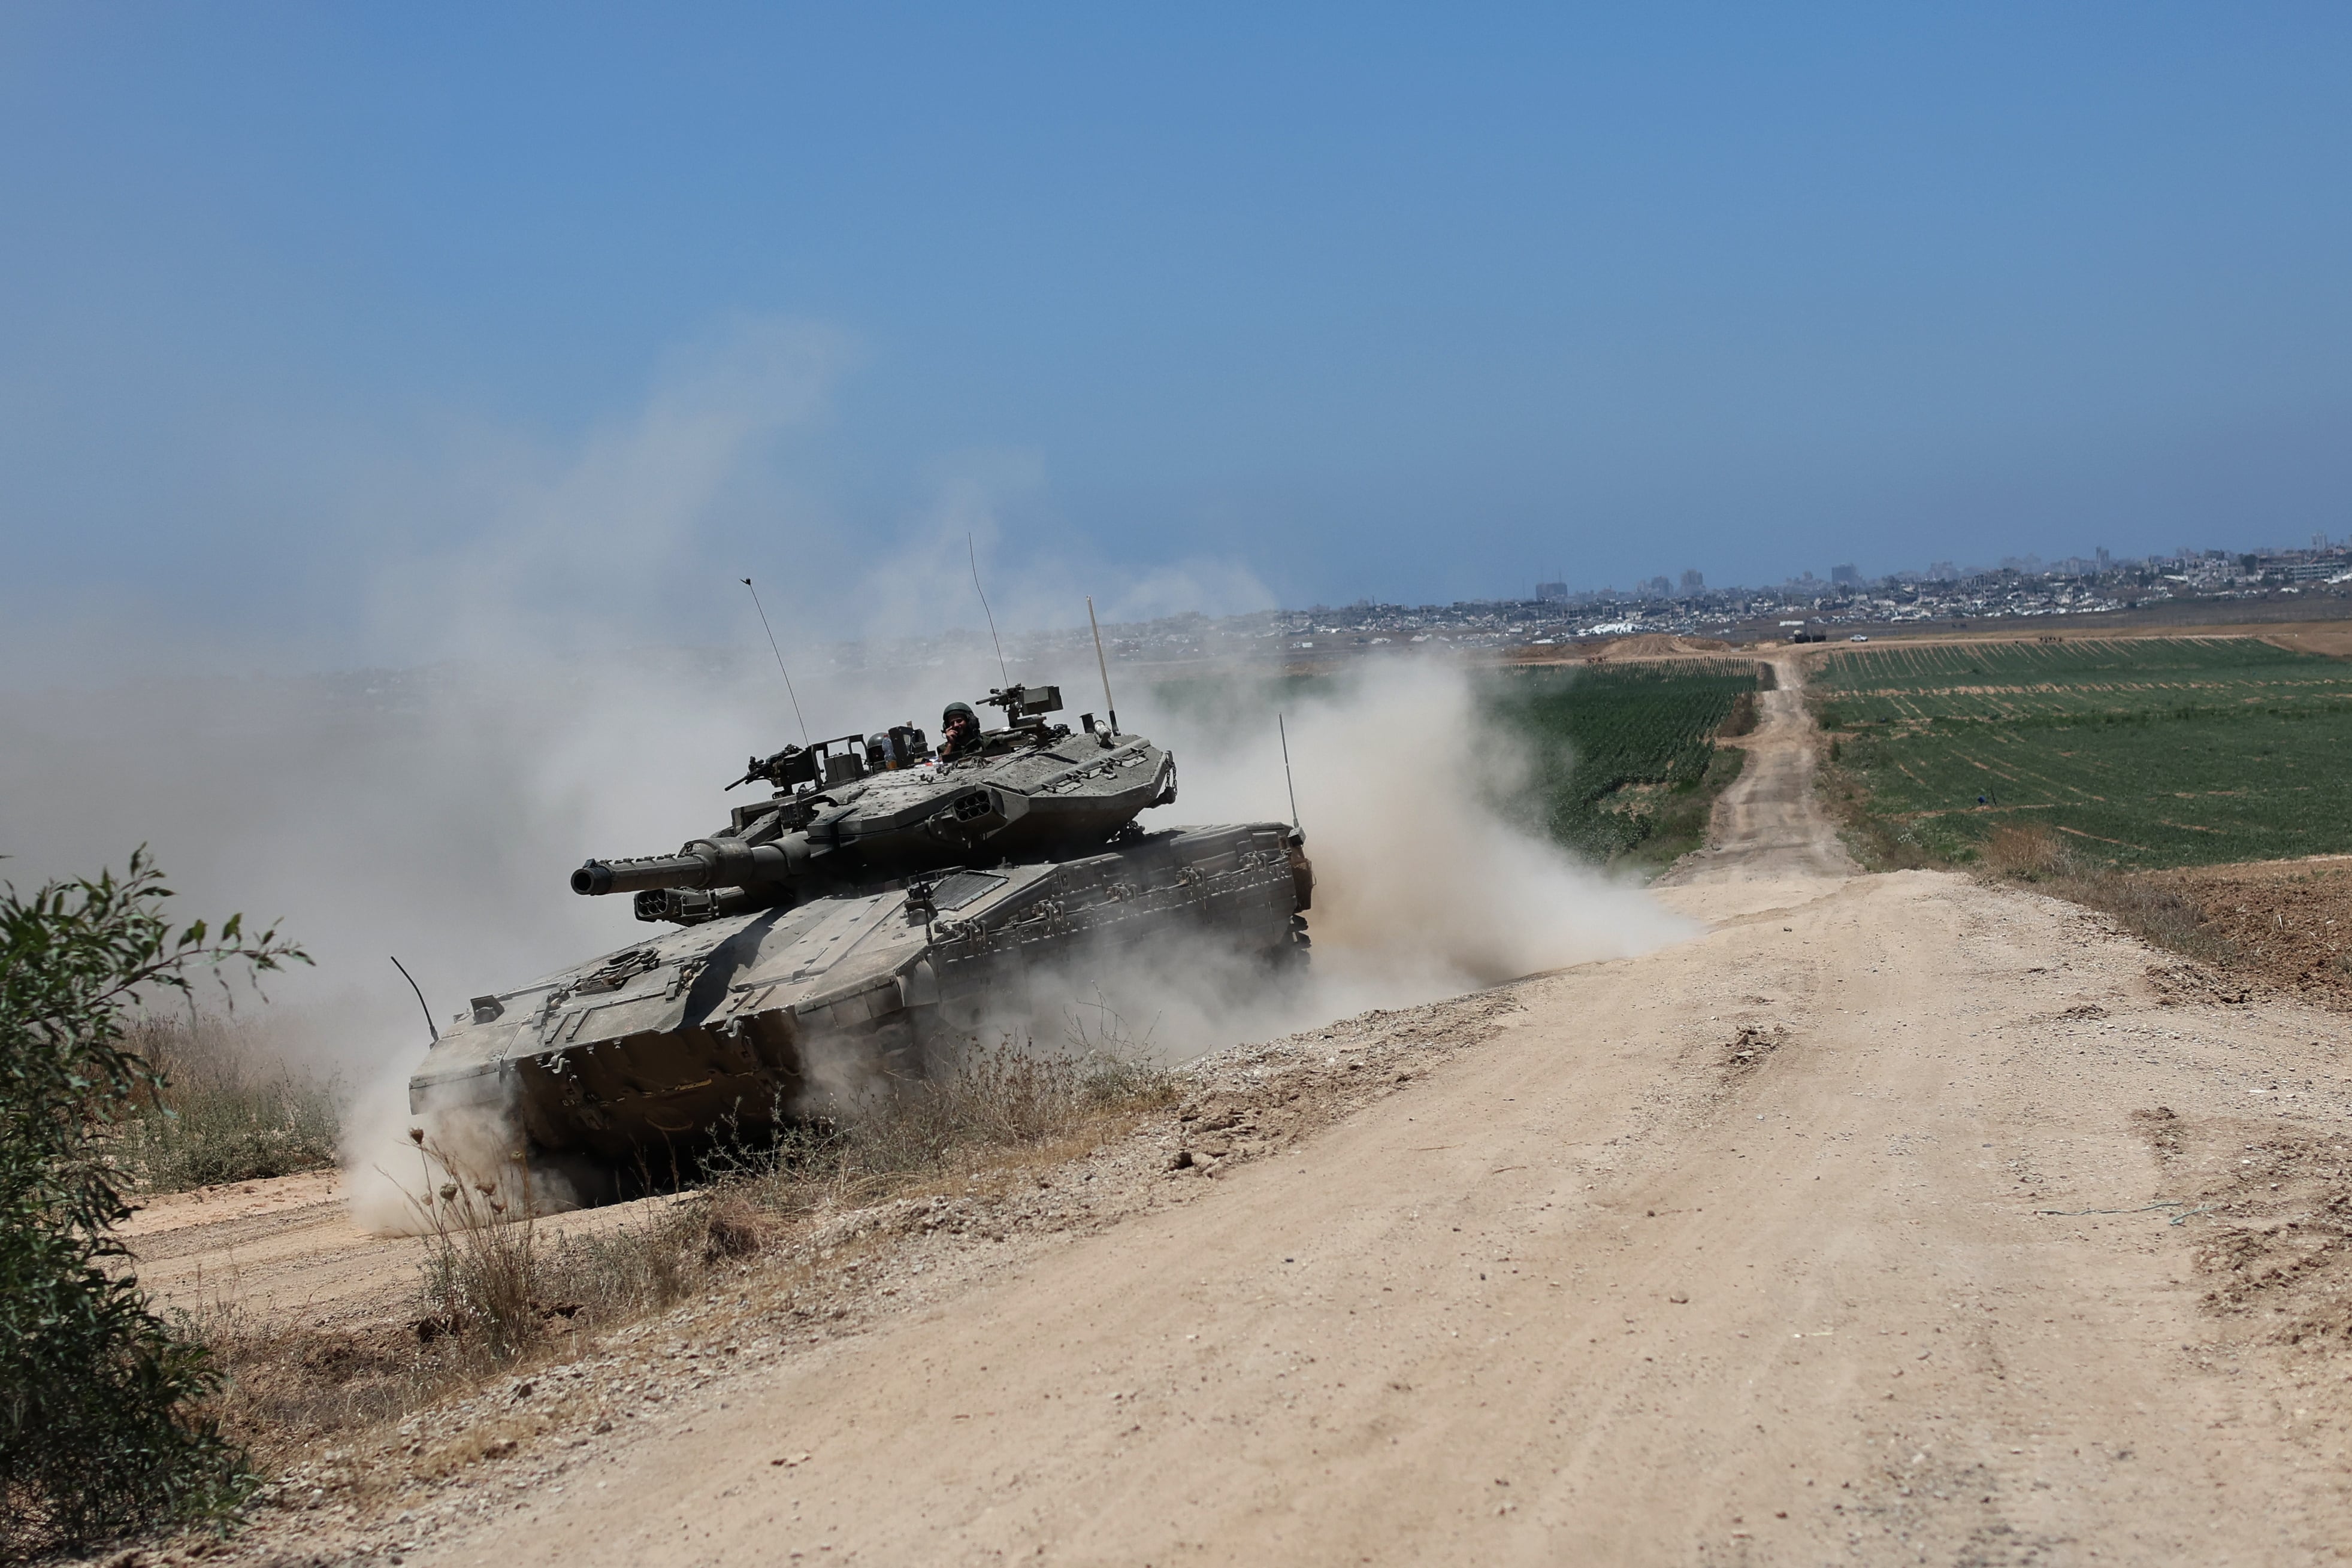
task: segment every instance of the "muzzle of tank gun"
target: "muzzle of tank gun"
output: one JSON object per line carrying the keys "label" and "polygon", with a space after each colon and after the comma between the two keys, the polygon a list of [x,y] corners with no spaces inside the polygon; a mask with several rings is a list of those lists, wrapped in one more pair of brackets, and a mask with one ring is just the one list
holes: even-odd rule
{"label": "muzzle of tank gun", "polygon": [[571,873],[571,889],[577,894],[592,896],[659,889],[702,889],[758,886],[789,880],[806,853],[793,854],[798,845],[766,844],[755,846],[730,840],[692,841],[677,855],[608,862],[591,860]]}

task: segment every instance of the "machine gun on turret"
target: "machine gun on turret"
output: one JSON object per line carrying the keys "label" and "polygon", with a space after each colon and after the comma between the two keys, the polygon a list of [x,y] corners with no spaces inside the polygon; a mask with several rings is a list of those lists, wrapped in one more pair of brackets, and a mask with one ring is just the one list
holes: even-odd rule
{"label": "machine gun on turret", "polygon": [[1058,685],[1034,686],[1018,685],[992,690],[982,705],[1002,708],[1005,711],[1007,729],[1043,732],[1047,728],[1043,716],[1063,709],[1063,702]]}
{"label": "machine gun on turret", "polygon": [[765,758],[754,756],[747,759],[747,769],[744,775],[724,787],[727,792],[753,780],[763,780],[772,784],[781,792],[789,792],[800,785],[815,781],[819,774],[823,749],[788,744],[783,749]]}
{"label": "machine gun on turret", "polygon": [[782,795],[809,785],[826,789],[853,782],[875,770],[914,766],[929,754],[924,731],[909,724],[895,726],[872,737],[856,733],[814,743],[805,747],[791,745],[765,758],[754,756],[747,760],[746,773],[725,787],[729,791],[757,779],[769,782]]}

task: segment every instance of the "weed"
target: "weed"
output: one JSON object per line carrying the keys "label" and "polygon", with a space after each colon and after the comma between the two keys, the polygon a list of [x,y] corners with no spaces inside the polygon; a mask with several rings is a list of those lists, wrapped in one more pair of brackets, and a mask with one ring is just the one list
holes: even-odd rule
{"label": "weed", "polygon": [[410,1199],[426,1226],[424,1295],[438,1331],[469,1340],[495,1363],[509,1362],[539,1336],[544,1280],[528,1163],[520,1148],[507,1156],[511,1172],[472,1170],[426,1138],[422,1128],[409,1130],[425,1170],[426,1196]]}
{"label": "weed", "polygon": [[266,1178],[332,1166],[337,1157],[341,1107],[336,1085],[267,1061],[250,1035],[226,1016],[194,1012],[183,1017],[149,1016],[133,1021],[125,1031],[125,1045],[144,1061],[154,1076],[137,1096],[137,1113],[125,1123],[114,1153],[125,1173],[143,1191],[175,1191],[222,1183]]}
{"label": "weed", "polygon": [[2234,956],[2234,945],[2210,927],[2201,906],[2175,890],[2147,877],[2123,872],[2083,851],[2044,823],[2006,824],[1990,834],[1981,862],[1990,874],[2037,884],[2058,896],[2109,914],[2132,933],[2154,944],[2210,963],[2226,964]]}

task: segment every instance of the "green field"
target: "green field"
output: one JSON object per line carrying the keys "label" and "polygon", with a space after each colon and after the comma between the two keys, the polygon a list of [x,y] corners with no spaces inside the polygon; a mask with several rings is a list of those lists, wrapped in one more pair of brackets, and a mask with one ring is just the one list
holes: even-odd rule
{"label": "green field", "polygon": [[1743,695],[1759,690],[1760,666],[1746,660],[1528,668],[1499,672],[1486,695],[1492,716],[1530,743],[1536,762],[1524,810],[1557,841],[1591,859],[1663,862],[1699,845],[1713,797],[1737,774],[1745,754],[1713,743]]}
{"label": "green field", "polygon": [[1994,829],[2006,823],[2044,822],[2084,851],[2121,866],[2147,869],[2352,851],[2352,663],[2289,652],[2248,637],[1969,644],[1840,650],[1811,677],[1815,702],[1837,765],[1893,844],[1946,862],[1970,860]]}

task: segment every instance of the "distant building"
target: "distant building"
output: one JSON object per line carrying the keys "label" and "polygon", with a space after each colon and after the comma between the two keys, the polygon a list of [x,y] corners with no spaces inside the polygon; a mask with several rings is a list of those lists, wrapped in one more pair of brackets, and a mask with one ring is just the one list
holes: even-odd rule
{"label": "distant building", "polygon": [[1539,582],[1536,585],[1535,599],[1537,602],[1564,602],[1568,596],[1567,585],[1563,582]]}
{"label": "distant building", "polygon": [[1832,566],[1830,580],[1836,585],[1859,586],[1862,580],[1858,567],[1852,564]]}
{"label": "distant building", "polygon": [[1645,580],[1639,585],[1641,592],[1654,597],[1670,596],[1674,590],[1671,581],[1663,575]]}
{"label": "distant building", "polygon": [[1703,574],[1696,569],[1686,569],[1680,575],[1680,591],[1685,594],[1694,594],[1703,591],[1705,585]]}

